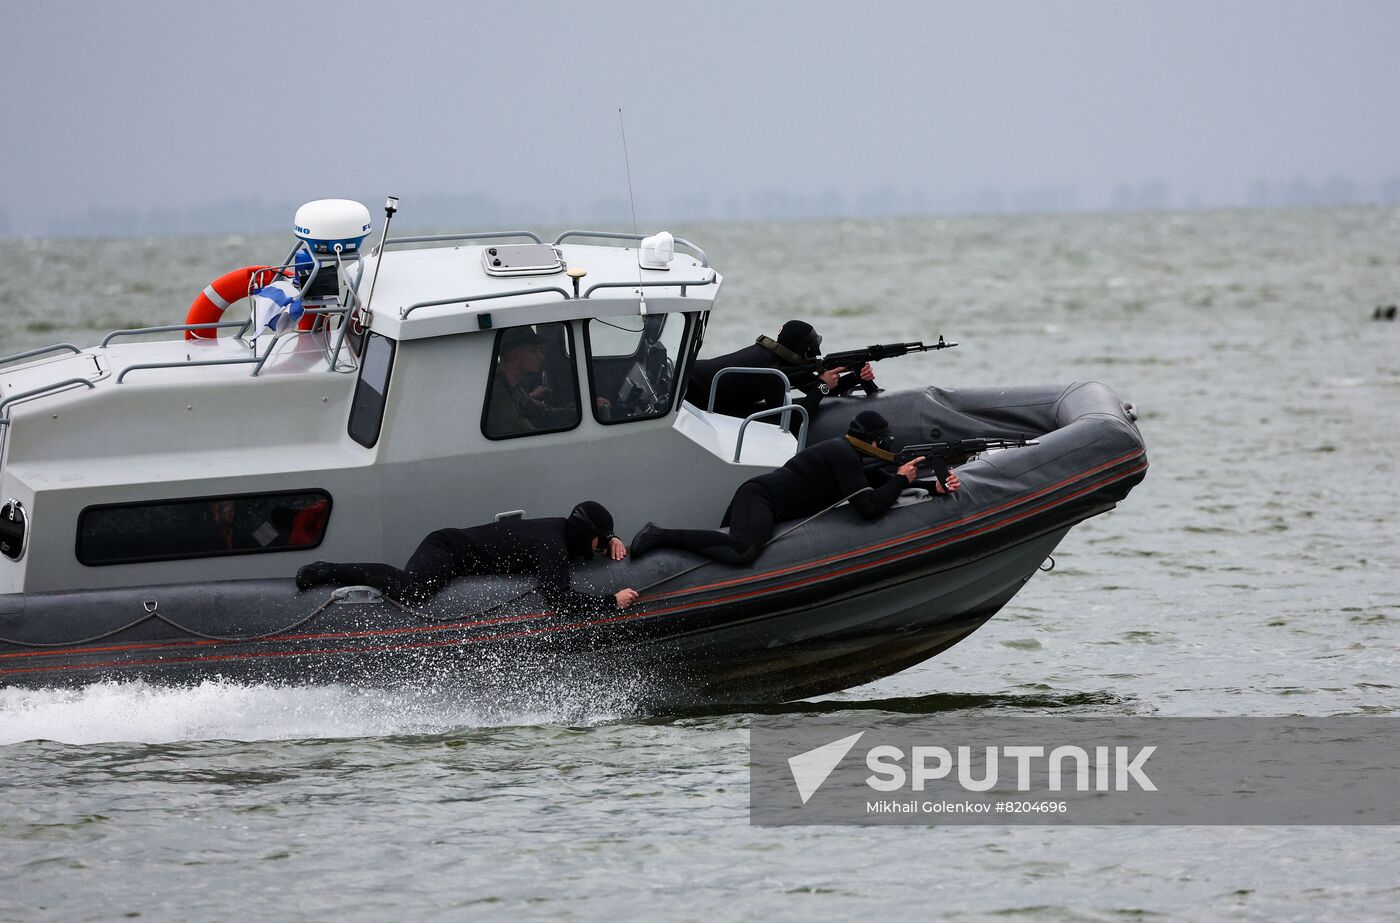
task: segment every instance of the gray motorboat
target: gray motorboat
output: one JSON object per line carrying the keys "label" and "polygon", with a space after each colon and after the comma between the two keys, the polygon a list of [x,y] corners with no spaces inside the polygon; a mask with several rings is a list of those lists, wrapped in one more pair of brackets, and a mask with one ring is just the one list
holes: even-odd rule
{"label": "gray motorboat", "polygon": [[[698,247],[669,237],[569,231],[547,243],[529,232],[389,238],[363,254],[369,212],[351,202],[313,203],[297,215],[297,244],[281,263],[235,271],[199,296],[186,324],[112,332],[93,348],[64,344],[0,361],[0,683],[38,687],[126,677],[185,683],[211,676],[290,683],[403,682],[436,675],[496,689],[565,676],[645,678],[647,697],[669,704],[791,699],[866,683],[932,657],[974,631],[1016,595],[1075,523],[1113,508],[1145,476],[1146,454],[1133,412],[1101,383],[998,389],[929,389],[827,400],[811,420],[793,404],[739,421],[680,399],[722,281]],[[561,515],[582,498],[605,502],[625,534],[650,518],[685,527],[712,527],[737,485],[784,462],[807,441],[841,434],[857,409],[878,407],[902,444],[1000,438],[1027,444],[954,458],[963,488],[948,498],[910,489],[886,517],[868,523],[841,505],[803,523],[787,523],[753,566],[733,567],[678,552],[658,552],[638,562],[584,564],[575,574],[581,590],[643,589],[639,603],[625,611],[555,614],[523,577],[461,578],[424,607],[403,606],[365,587],[297,590],[290,575],[313,559],[403,561],[428,530],[512,517]],[[503,337],[525,326],[544,349],[528,386],[547,408],[527,426],[498,409]],[[256,295],[249,320],[223,320],[219,313],[240,294]],[[687,490],[667,489],[664,472],[684,470]]]}

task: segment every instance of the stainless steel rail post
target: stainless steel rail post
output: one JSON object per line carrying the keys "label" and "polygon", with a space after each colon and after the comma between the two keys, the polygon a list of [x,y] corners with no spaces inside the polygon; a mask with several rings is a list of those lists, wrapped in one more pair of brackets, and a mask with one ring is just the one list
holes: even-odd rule
{"label": "stainless steel rail post", "polygon": [[735,452],[733,463],[739,463],[745,431],[751,422],[781,413],[785,414],[795,411],[801,415],[802,419],[797,438],[798,451],[802,451],[805,447],[806,434],[810,419],[806,408],[800,405],[791,404],[781,407],[772,408],[760,411],[745,418],[741,424],[737,435]]}

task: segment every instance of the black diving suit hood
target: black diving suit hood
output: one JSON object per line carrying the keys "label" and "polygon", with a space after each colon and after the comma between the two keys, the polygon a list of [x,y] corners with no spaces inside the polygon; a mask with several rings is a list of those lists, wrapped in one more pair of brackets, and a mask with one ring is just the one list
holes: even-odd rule
{"label": "black diving suit hood", "polygon": [[595,501],[584,501],[575,506],[566,521],[566,544],[571,555],[577,557],[588,557],[596,553],[591,545],[594,538],[601,539],[598,553],[605,552],[613,534],[614,523],[612,515],[603,505]]}

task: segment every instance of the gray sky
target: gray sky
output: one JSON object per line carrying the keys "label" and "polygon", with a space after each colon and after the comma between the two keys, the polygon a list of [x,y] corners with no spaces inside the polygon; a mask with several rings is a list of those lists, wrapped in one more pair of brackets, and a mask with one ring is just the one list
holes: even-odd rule
{"label": "gray sky", "polygon": [[1118,184],[1169,183],[1174,203],[1240,203],[1250,182],[1345,177],[1365,188],[1400,176],[1400,2],[924,2],[484,3],[91,2],[0,0],[5,25],[0,54],[0,232],[43,233],[55,216],[80,215],[92,208],[141,210],[244,199],[281,203],[330,196],[366,197],[375,212],[385,192],[405,198],[477,194],[569,215],[626,194],[616,109],[624,107],[639,212],[658,217],[690,200],[721,204],[772,189],[812,198],[829,190],[853,200],[883,186],[926,195],[933,204],[970,201],[981,192],[1073,187],[1078,207],[1105,207]]}

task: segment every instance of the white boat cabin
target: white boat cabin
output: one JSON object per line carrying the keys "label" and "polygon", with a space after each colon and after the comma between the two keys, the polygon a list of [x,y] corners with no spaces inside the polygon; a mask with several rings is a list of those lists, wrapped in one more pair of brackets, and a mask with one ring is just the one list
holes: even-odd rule
{"label": "white boat cabin", "polygon": [[549,243],[525,232],[392,239],[368,254],[301,243],[276,271],[312,255],[316,268],[299,288],[312,323],[276,334],[226,316],[217,337],[190,338],[186,325],[113,332],[89,349],[64,343],[0,361],[0,594],[291,575],[313,559],[402,563],[429,531],[514,516],[563,516],[578,500],[598,499],[612,510],[623,538],[649,518],[683,526],[714,527],[736,485],[787,460],[799,440],[777,426],[748,426],[683,402],[686,369],[698,351],[722,279],[699,249],[682,240],[668,255],[666,236],[639,249],[637,235],[569,231]]}

